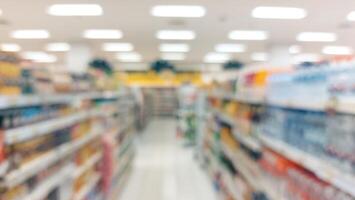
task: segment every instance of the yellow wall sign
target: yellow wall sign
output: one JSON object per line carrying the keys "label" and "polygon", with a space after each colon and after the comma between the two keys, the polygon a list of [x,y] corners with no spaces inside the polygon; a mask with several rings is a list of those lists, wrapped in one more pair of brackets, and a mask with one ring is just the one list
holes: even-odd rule
{"label": "yellow wall sign", "polygon": [[178,86],[184,82],[190,82],[197,85],[202,85],[202,82],[201,73],[197,72],[189,72],[173,73],[168,71],[166,72],[158,73],[151,71],[147,72],[134,72],[128,73],[126,72],[119,75],[120,79],[123,83],[127,85],[150,86]]}

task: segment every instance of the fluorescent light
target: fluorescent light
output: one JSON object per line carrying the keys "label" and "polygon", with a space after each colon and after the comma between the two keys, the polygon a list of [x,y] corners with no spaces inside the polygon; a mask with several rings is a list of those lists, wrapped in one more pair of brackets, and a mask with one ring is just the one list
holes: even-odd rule
{"label": "fluorescent light", "polygon": [[195,39],[196,35],[195,32],[187,30],[160,30],[162,31],[158,31],[156,35],[157,38],[163,40],[191,40]]}
{"label": "fluorescent light", "polygon": [[0,47],[2,51],[11,52],[17,52],[21,50],[21,48],[18,44],[10,43],[4,43],[0,45]]}
{"label": "fluorescent light", "polygon": [[202,17],[205,15],[206,11],[204,7],[200,6],[194,6],[174,5],[160,5],[158,6],[154,6],[151,11],[151,13],[153,16],[160,17],[177,17],[196,18]]}
{"label": "fluorescent light", "polygon": [[103,10],[101,6],[96,4],[56,4],[51,6],[47,9],[47,13],[51,15],[58,16],[99,16],[103,14]]}
{"label": "fluorescent light", "polygon": [[208,53],[204,58],[204,62],[207,63],[224,63],[228,61],[229,59],[230,61],[230,56],[229,54],[219,53]]}
{"label": "fluorescent light", "polygon": [[185,44],[161,44],[159,48],[160,51],[163,52],[186,52],[190,51],[190,49],[189,45]]}
{"label": "fluorescent light", "polygon": [[128,43],[107,43],[103,44],[102,48],[104,51],[113,52],[126,52],[133,51],[134,48],[132,44]]}
{"label": "fluorescent light", "polygon": [[300,8],[286,7],[257,7],[252,11],[252,15],[254,18],[271,19],[302,19],[306,17],[307,13],[304,9]]}
{"label": "fluorescent light", "polygon": [[355,21],[355,11],[350,12],[347,16],[347,20],[351,21]]}
{"label": "fluorescent light", "polygon": [[18,30],[14,31],[11,33],[11,37],[18,39],[44,39],[49,38],[50,35],[48,31],[47,30],[39,29],[30,29],[26,30]]}
{"label": "fluorescent light", "polygon": [[122,62],[141,62],[142,60],[142,56],[140,54],[133,52],[129,53],[121,53],[117,54],[117,59],[121,61]]}
{"label": "fluorescent light", "polygon": [[166,53],[162,54],[161,58],[164,60],[168,60],[177,61],[185,60],[186,57],[185,54],[181,53]]}
{"label": "fluorescent light", "polygon": [[107,29],[92,29],[84,31],[83,35],[85,38],[92,39],[119,39],[123,37],[123,33],[119,30]]}
{"label": "fluorescent light", "polygon": [[294,56],[292,60],[294,64],[299,64],[305,62],[319,62],[320,60],[320,56],[317,54],[313,54],[307,53],[309,54],[302,54],[295,56]]}
{"label": "fluorescent light", "polygon": [[69,51],[71,47],[68,43],[49,43],[51,44],[47,44],[46,49],[48,51],[58,52],[62,52]]}
{"label": "fluorescent light", "polygon": [[227,53],[238,53],[245,52],[246,48],[245,45],[239,44],[219,44],[215,46],[215,50],[216,52]]}
{"label": "fluorescent light", "polygon": [[39,52],[35,51],[33,52],[24,52],[22,55],[23,58],[26,59],[31,60],[35,62],[46,63],[52,63],[57,61],[57,57],[53,55],[48,54],[44,52]]}
{"label": "fluorescent light", "polygon": [[325,46],[322,50],[322,51],[324,54],[335,55],[352,55],[353,53],[353,49],[351,47],[343,46]]}
{"label": "fluorescent light", "polygon": [[267,61],[268,59],[268,54],[263,52],[256,52],[258,53],[254,53],[251,55],[251,59],[254,61]]}
{"label": "fluorescent light", "polygon": [[335,33],[319,32],[302,32],[297,36],[297,40],[299,41],[308,42],[333,42],[337,40],[337,37]]}
{"label": "fluorescent light", "polygon": [[289,53],[292,54],[297,54],[301,52],[301,47],[298,45],[293,45],[289,47]]}
{"label": "fluorescent light", "polygon": [[0,17],[3,13],[3,12],[0,8]]}
{"label": "fluorescent light", "polygon": [[231,31],[229,34],[229,38],[233,40],[266,40],[268,37],[268,33],[264,31],[259,31],[241,30],[234,30],[236,31]]}

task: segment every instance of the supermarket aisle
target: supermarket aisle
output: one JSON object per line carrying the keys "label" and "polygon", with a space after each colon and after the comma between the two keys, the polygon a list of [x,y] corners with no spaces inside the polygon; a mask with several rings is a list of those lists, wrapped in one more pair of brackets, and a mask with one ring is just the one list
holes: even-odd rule
{"label": "supermarket aisle", "polygon": [[202,200],[215,200],[215,195],[211,184],[205,172],[201,169],[193,158],[192,150],[185,149],[176,141],[175,136],[176,125],[174,119],[158,119],[151,122],[146,131],[138,143],[137,153],[133,171],[131,177],[126,186],[119,200]]}

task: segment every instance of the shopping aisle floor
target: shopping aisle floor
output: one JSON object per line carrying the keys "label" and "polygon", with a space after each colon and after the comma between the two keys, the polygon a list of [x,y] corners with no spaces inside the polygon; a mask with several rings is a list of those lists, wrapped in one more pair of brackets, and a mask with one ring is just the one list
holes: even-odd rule
{"label": "shopping aisle floor", "polygon": [[151,122],[141,137],[137,142],[137,153],[133,169],[131,176],[124,189],[119,200],[216,200],[215,194],[211,183],[205,172],[199,166],[197,162],[193,157],[193,150],[185,148],[181,145],[181,142],[176,141],[176,123],[174,119],[156,119]]}

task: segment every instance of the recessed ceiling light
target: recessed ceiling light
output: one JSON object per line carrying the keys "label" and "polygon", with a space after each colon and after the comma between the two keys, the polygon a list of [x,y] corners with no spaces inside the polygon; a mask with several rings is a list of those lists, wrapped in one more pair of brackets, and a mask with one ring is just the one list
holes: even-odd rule
{"label": "recessed ceiling light", "polygon": [[304,9],[300,8],[286,7],[257,7],[252,11],[252,15],[254,18],[271,19],[302,19],[306,17],[307,13]]}
{"label": "recessed ceiling light", "polygon": [[167,60],[178,61],[185,60],[186,57],[185,54],[181,53],[163,53],[161,57],[163,60]]}
{"label": "recessed ceiling light", "polygon": [[216,52],[229,53],[238,53],[245,52],[246,48],[245,45],[239,44],[219,44],[215,46],[215,50]]}
{"label": "recessed ceiling light", "polygon": [[204,7],[200,6],[195,6],[175,5],[160,5],[158,6],[154,6],[151,11],[151,13],[153,16],[160,17],[177,17],[196,18],[202,17],[205,15],[206,11]]}
{"label": "recessed ceiling light", "polygon": [[267,61],[268,59],[268,54],[263,52],[256,52],[258,53],[254,53],[251,55],[251,59],[254,61]]}
{"label": "recessed ceiling light", "polygon": [[293,45],[289,47],[289,53],[292,54],[297,54],[301,52],[301,47],[298,45]]}
{"label": "recessed ceiling light", "polygon": [[324,54],[335,55],[352,55],[354,53],[352,48],[351,47],[343,46],[325,46],[322,50],[322,51]]}
{"label": "recessed ceiling light", "polygon": [[10,43],[4,43],[0,45],[0,47],[2,51],[11,52],[17,52],[21,50],[21,48],[18,44]]}
{"label": "recessed ceiling light", "polygon": [[117,54],[117,59],[122,62],[141,62],[142,60],[142,56],[140,54],[133,52],[129,53],[121,53]]}
{"label": "recessed ceiling light", "polygon": [[85,30],[83,34],[84,37],[90,39],[119,39],[123,37],[123,33],[119,30],[107,29],[92,29],[88,30]]}
{"label": "recessed ceiling light", "polygon": [[317,54],[313,54],[309,53],[307,54],[300,54],[296,56],[293,57],[292,62],[294,64],[299,64],[305,62],[319,62],[320,60],[320,56]]}
{"label": "recessed ceiling light", "polygon": [[347,16],[347,20],[351,21],[355,21],[355,11],[350,12]]}
{"label": "recessed ceiling light", "polygon": [[58,52],[62,52],[69,51],[71,47],[68,43],[49,43],[51,44],[47,44],[46,49],[48,51]]}
{"label": "recessed ceiling light", "polygon": [[163,52],[186,52],[190,51],[190,49],[189,45],[185,44],[161,44],[159,48],[160,51]]}
{"label": "recessed ceiling light", "polygon": [[35,62],[44,63],[52,63],[57,61],[57,57],[53,55],[48,54],[44,52],[39,52],[35,51],[33,52],[24,52],[22,55],[23,58],[26,59],[31,60]]}
{"label": "recessed ceiling light", "polygon": [[224,63],[229,60],[231,59],[229,58],[231,58],[229,54],[219,53],[208,53],[204,58],[204,62],[207,63]]}
{"label": "recessed ceiling light", "polygon": [[58,16],[98,16],[103,14],[103,10],[101,6],[96,4],[56,4],[51,6],[47,9],[47,13],[51,15]]}
{"label": "recessed ceiling light", "polygon": [[234,30],[236,31],[231,31],[229,34],[229,38],[233,40],[266,40],[268,37],[268,33],[264,31],[259,31],[241,30]]}
{"label": "recessed ceiling light", "polygon": [[134,48],[132,44],[128,43],[107,43],[103,44],[102,48],[104,51],[111,52],[126,52],[133,51]]}
{"label": "recessed ceiling light", "polygon": [[321,32],[302,32],[297,36],[297,40],[299,41],[306,42],[333,42],[337,40],[337,37],[335,33]]}
{"label": "recessed ceiling light", "polygon": [[163,40],[191,40],[195,39],[196,35],[194,31],[186,30],[160,30],[162,31],[158,31],[156,35],[157,38]]}
{"label": "recessed ceiling light", "polygon": [[29,29],[27,30],[18,30],[11,32],[11,37],[18,39],[44,39],[49,38],[50,35],[48,31],[47,30],[39,29]]}

